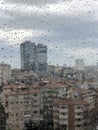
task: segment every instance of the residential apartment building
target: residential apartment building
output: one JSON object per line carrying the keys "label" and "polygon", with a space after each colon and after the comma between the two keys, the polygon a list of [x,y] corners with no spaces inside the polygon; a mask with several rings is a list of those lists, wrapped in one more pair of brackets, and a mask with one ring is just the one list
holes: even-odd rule
{"label": "residential apartment building", "polygon": [[40,113],[40,101],[39,92],[37,90],[31,89],[29,89],[23,84],[18,85],[20,84],[16,85],[12,85],[5,87],[1,95],[1,100],[3,104],[3,105],[5,108],[6,116],[7,114],[6,121],[6,127],[7,129],[16,130],[21,130],[25,129],[25,123],[29,122],[29,120],[31,120],[35,123],[39,124],[42,119],[43,121],[43,117]]}
{"label": "residential apartment building", "polygon": [[96,96],[96,92],[92,89],[78,88],[74,88],[73,91],[74,95],[74,99],[82,99],[88,102],[89,104],[89,110],[94,110],[95,106],[95,102],[96,104],[95,100]]}
{"label": "residential apartment building", "polygon": [[55,78],[60,77],[62,76],[62,67],[57,65],[58,66],[52,65],[48,65],[48,75],[52,77],[57,77]]}
{"label": "residential apartment building", "polygon": [[91,129],[89,126],[87,129],[86,124],[87,120],[85,118],[85,114],[84,114],[88,107],[88,103],[85,101],[80,99],[76,100],[70,99],[55,99],[54,103],[53,112],[54,128],[54,130],[91,130]]}
{"label": "residential apartment building", "polygon": [[1,102],[0,103],[0,130],[6,130],[6,115],[5,110]]}
{"label": "residential apartment building", "polygon": [[49,82],[43,81],[41,83],[40,81],[40,86],[39,90],[40,88],[40,92],[42,99],[42,103],[43,117],[43,121],[47,124],[53,125],[53,108],[54,104],[53,104],[55,99],[58,98],[65,98],[67,99],[71,97],[72,90],[71,86],[64,83],[64,84],[60,82],[52,81],[47,81]]}
{"label": "residential apartment building", "polygon": [[2,63],[0,65],[0,86],[4,85],[5,84],[6,84],[11,81],[11,65],[6,64]]}
{"label": "residential apartment building", "polygon": [[30,84],[39,80],[37,73],[36,73],[32,71],[28,71],[22,72],[19,70],[18,72],[15,68],[13,71],[12,69],[12,80],[11,81],[15,83],[19,82],[23,83]]}
{"label": "residential apartment building", "polygon": [[74,86],[67,82],[64,82],[60,80],[56,80],[48,77],[46,81],[44,78],[39,81],[35,82],[32,83],[34,84],[28,84],[26,81],[26,84],[22,83],[17,83],[5,86],[2,93],[0,95],[0,100],[3,104],[7,116],[6,121],[7,121],[6,126],[12,130],[21,130],[25,129],[25,123],[27,123],[31,120],[38,125],[42,123],[42,126],[47,126],[47,130],[49,129],[60,130],[92,130],[91,124],[93,127],[94,120],[96,116],[97,119],[96,112],[98,112],[95,108],[97,106],[98,100],[98,93],[96,96],[97,91],[90,89],[78,88]]}

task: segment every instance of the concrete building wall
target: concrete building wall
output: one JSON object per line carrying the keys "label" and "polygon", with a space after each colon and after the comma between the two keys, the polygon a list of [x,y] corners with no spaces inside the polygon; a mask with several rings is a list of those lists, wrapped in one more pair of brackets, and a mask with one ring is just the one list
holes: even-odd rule
{"label": "concrete building wall", "polygon": [[11,66],[7,64],[2,64],[4,63],[0,64],[0,85],[1,85],[3,84],[1,83],[6,84],[10,81],[11,81]]}
{"label": "concrete building wall", "polygon": [[[78,102],[70,99],[64,99],[66,100],[65,102],[63,98],[62,100],[61,100],[55,99],[58,100],[58,103],[54,103],[53,111],[54,125],[54,130],[59,130],[57,129],[64,130],[62,129],[67,130],[85,130],[85,123],[87,123],[87,119],[86,121],[84,117],[84,112],[87,106],[86,105],[84,102],[83,100],[83,102],[78,100]],[[88,129],[90,128],[86,129],[86,130],[90,130]],[[88,119],[90,118],[88,117],[87,117]]]}
{"label": "concrete building wall", "polygon": [[6,128],[10,128],[12,130],[23,130],[23,129],[25,126],[25,122],[29,122],[29,120],[32,120],[33,122],[38,124],[42,120],[42,116],[40,114],[40,97],[38,92],[35,92],[35,90],[26,90],[25,92],[21,90],[22,91],[18,90],[17,92],[17,89],[11,90],[7,89],[9,90],[4,90],[4,92],[1,96],[3,103],[4,108],[5,106],[5,111],[7,115],[6,121],[7,120]]}

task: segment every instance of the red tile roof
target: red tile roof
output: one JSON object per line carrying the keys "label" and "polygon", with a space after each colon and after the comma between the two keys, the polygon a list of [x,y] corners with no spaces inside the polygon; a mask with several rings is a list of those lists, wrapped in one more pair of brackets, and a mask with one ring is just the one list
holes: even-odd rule
{"label": "red tile roof", "polygon": [[55,99],[54,104],[57,105],[66,105],[64,104],[69,105],[89,105],[89,103],[83,100],[79,99],[76,100],[72,99]]}

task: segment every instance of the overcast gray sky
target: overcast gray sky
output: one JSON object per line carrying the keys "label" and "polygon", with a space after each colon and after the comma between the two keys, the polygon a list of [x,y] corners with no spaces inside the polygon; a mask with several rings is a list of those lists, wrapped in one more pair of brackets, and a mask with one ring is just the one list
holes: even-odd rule
{"label": "overcast gray sky", "polygon": [[53,64],[57,64],[61,65],[65,64],[70,65],[74,65],[74,60],[77,58],[82,58],[84,59],[86,64],[95,64],[98,60],[98,4],[97,0],[0,0],[0,62],[5,61],[6,63],[10,63],[15,68],[20,66],[20,64],[19,45],[26,40],[30,40],[37,43],[42,43],[48,46],[48,63]]}

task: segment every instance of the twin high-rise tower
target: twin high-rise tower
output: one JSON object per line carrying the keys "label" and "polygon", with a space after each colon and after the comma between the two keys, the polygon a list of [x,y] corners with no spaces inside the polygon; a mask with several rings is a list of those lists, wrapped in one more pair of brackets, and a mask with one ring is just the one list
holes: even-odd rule
{"label": "twin high-rise tower", "polygon": [[21,70],[24,71],[28,71],[32,70],[36,72],[46,72],[47,70],[47,46],[46,46],[42,44],[40,44],[36,45],[36,44],[29,41],[26,41],[20,45],[21,61]]}

